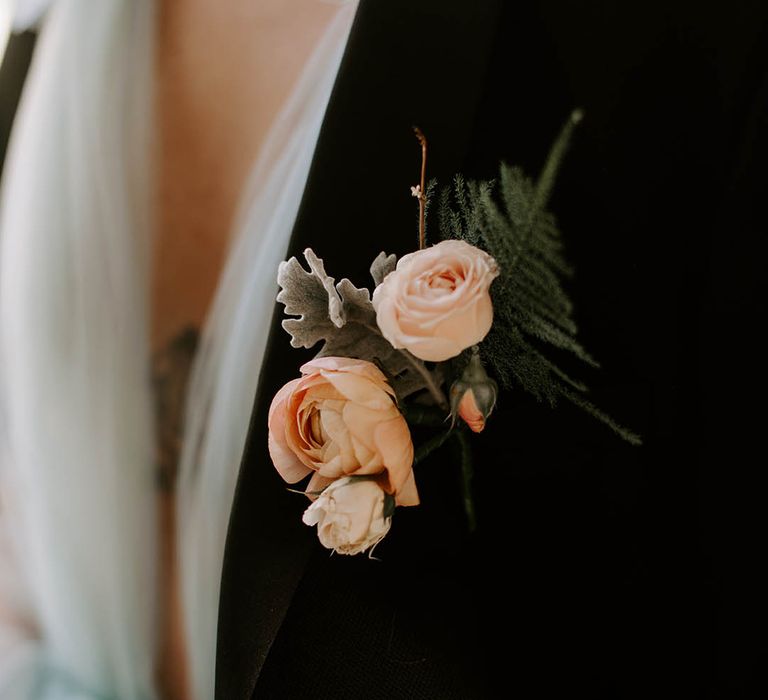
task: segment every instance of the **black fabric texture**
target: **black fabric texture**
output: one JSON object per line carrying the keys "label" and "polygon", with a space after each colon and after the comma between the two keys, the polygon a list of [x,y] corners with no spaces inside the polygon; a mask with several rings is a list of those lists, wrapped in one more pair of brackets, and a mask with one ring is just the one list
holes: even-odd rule
{"label": "black fabric texture", "polygon": [[[640,450],[623,444],[600,425],[567,405],[553,411],[516,392],[503,395],[485,433],[475,441],[478,532],[469,537],[462,512],[455,454],[440,452],[417,470],[422,506],[397,511],[391,535],[375,550],[378,561],[331,556],[317,544],[251,696],[257,700],[551,697],[632,698],[753,698],[768,693],[765,647],[759,641],[767,610],[758,591],[766,584],[750,554],[764,532],[763,477],[745,452],[757,442],[759,410],[748,402],[749,377],[758,366],[752,326],[762,314],[756,304],[765,233],[766,55],[764,7],[745,4],[723,13],[690,3],[504,3],[462,171],[473,177],[493,177],[500,157],[536,173],[560,125],[574,106],[585,110],[552,200],[578,273],[571,286],[585,343],[603,363],[602,371],[588,375],[595,400],[646,437]],[[325,254],[327,266],[340,276],[359,263],[341,249]],[[388,251],[389,232],[361,218],[354,225]],[[432,56],[425,80],[441,75],[445,58]],[[321,251],[324,238],[319,231],[309,243]],[[373,209],[384,193],[367,193]],[[248,541],[248,532],[233,530],[232,537]],[[414,173],[396,175],[407,186]]]}

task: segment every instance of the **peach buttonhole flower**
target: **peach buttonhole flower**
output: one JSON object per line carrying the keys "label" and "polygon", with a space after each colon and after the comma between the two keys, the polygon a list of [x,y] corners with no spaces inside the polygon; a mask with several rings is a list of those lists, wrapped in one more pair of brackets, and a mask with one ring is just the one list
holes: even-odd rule
{"label": "peach buttonhole flower", "polygon": [[277,470],[286,482],[295,483],[313,473],[307,489],[308,494],[316,494],[338,479],[349,476],[377,475],[376,482],[402,506],[418,505],[419,500],[412,468],[414,452],[408,425],[394,402],[394,392],[381,371],[371,362],[341,357],[325,357],[312,360],[301,367],[302,377],[289,382],[275,395],[270,408],[268,422],[270,455]]}
{"label": "peach buttonhole flower", "polygon": [[389,273],[373,292],[372,301],[377,317],[377,324],[384,337],[397,349],[406,349],[418,358],[428,361],[442,361],[456,356],[465,349],[481,341],[492,327],[493,309],[489,291],[490,284],[499,273],[495,259],[485,252],[463,241],[447,240],[435,245],[403,256],[398,262],[395,270]]}

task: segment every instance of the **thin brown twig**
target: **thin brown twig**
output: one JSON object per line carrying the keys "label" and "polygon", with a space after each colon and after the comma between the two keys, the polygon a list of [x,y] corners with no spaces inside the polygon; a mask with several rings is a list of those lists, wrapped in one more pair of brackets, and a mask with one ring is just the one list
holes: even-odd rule
{"label": "thin brown twig", "polygon": [[414,131],[421,146],[422,153],[421,170],[419,192],[419,249],[423,249],[426,247],[425,232],[425,207],[426,203],[425,182],[427,151],[427,140],[423,133],[418,127],[414,126]]}

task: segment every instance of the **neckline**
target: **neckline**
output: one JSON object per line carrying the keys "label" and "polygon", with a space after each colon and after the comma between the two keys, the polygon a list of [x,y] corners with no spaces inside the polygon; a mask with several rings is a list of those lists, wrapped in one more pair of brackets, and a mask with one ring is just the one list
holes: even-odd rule
{"label": "neckline", "polygon": [[[239,239],[250,234],[247,222],[249,209],[259,190],[270,179],[269,169],[279,158],[291,134],[286,125],[297,123],[301,114],[307,108],[308,83],[312,83],[319,57],[328,50],[328,45],[338,32],[338,26],[350,5],[356,5],[359,0],[326,0],[328,4],[337,6],[316,38],[303,65],[294,77],[292,86],[273,115],[270,125],[265,131],[251,158],[236,194],[221,253],[221,262],[210,295],[197,325],[200,339],[208,337],[226,278],[230,273],[234,257],[239,247]],[[151,343],[152,355],[173,341],[184,330],[180,326],[156,345]],[[156,21],[155,30],[154,51],[158,50],[159,34]],[[157,130],[157,114],[153,126]],[[147,337],[152,338],[151,326]],[[154,216],[157,222],[157,211]]]}
{"label": "neckline", "polygon": [[[200,328],[199,342],[192,361],[184,408],[189,429],[182,442],[176,491],[176,546],[180,561],[179,578],[183,588],[181,592],[190,687],[206,696],[214,649],[209,647],[209,636],[215,640],[216,609],[211,603],[212,593],[218,594],[221,577],[220,565],[234,482],[229,489],[229,452],[221,446],[234,438],[232,426],[219,431],[222,423],[216,421],[222,409],[215,409],[222,385],[229,406],[239,406],[240,402],[230,383],[235,372],[222,370],[222,366],[241,367],[254,360],[236,361],[230,355],[235,344],[240,356],[260,357],[260,352],[249,345],[247,335],[233,330],[234,319],[246,306],[254,308],[273,303],[267,295],[254,294],[252,281],[256,272],[243,264],[251,261],[258,266],[261,261],[252,255],[265,233],[251,219],[251,211],[277,183],[290,189],[296,186],[296,174],[301,170],[316,120],[323,116],[317,112],[319,97],[325,97],[331,59],[346,42],[351,12],[356,10],[356,1],[338,7],[316,41],[285,100],[276,113],[254,158],[240,193],[217,283]],[[216,461],[200,455],[209,432],[214,435]],[[257,301],[255,305],[240,303],[247,298]],[[247,409],[238,409],[238,414],[247,419]],[[243,377],[239,384],[249,386],[250,379]],[[260,320],[251,314],[252,324],[261,324]],[[291,234],[290,229],[284,237],[286,246]],[[221,550],[216,546],[221,533]],[[283,184],[287,172],[292,177]],[[233,415],[233,425],[240,419]],[[285,213],[275,216],[284,220]],[[270,278],[276,273],[276,262]]]}

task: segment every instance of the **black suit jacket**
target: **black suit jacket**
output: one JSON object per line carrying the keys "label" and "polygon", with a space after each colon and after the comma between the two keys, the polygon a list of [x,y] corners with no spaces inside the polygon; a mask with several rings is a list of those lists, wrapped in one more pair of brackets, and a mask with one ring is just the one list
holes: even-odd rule
{"label": "black suit jacket", "polygon": [[604,362],[602,372],[588,376],[597,402],[645,435],[645,447],[631,448],[567,405],[553,411],[516,391],[503,395],[487,429],[475,442],[478,531],[468,535],[461,506],[454,455],[447,449],[418,467],[422,506],[397,510],[392,531],[376,550],[377,558],[330,556],[300,519],[306,501],[286,491],[266,452],[266,415],[271,397],[312,353],[290,349],[277,306],[253,410],[228,536],[220,605],[216,696],[221,700],[552,698],[583,694],[595,698],[746,698],[767,696],[765,577],[762,573],[765,484],[759,454],[764,409],[746,402],[762,393],[760,328],[766,221],[764,207],[768,86],[765,4],[757,2],[726,4],[536,0],[531,2],[410,0],[362,0],[321,132],[289,253],[312,246],[333,276],[367,284],[369,263],[380,250],[402,254],[415,248],[416,208],[407,188],[418,180],[419,154],[410,126],[419,124],[430,140],[429,174],[446,183],[455,172],[492,178],[502,157],[536,174],[560,125],[574,106],[585,110],[552,200],[578,273],[571,286],[585,344]]}

